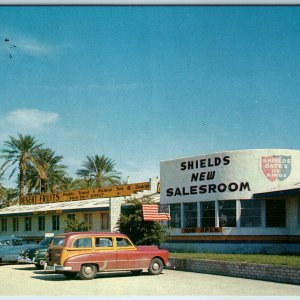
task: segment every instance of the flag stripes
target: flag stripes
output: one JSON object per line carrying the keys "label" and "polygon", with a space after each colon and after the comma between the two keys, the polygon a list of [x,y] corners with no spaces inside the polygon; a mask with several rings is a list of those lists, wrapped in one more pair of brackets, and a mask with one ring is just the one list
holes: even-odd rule
{"label": "flag stripes", "polygon": [[144,221],[165,221],[170,220],[170,214],[165,212],[159,212],[159,208],[158,204],[142,204],[143,215]]}

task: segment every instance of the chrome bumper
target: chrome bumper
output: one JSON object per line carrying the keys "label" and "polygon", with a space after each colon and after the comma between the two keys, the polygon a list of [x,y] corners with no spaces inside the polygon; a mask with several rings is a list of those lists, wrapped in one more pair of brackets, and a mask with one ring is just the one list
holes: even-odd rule
{"label": "chrome bumper", "polygon": [[27,257],[19,256],[18,258],[18,262],[21,263],[34,263],[34,259],[35,258],[31,259]]}
{"label": "chrome bumper", "polygon": [[44,270],[52,271],[56,272],[54,271],[72,271],[72,267],[66,267],[59,265],[55,264],[52,266],[48,266],[48,264],[46,263],[44,263]]}

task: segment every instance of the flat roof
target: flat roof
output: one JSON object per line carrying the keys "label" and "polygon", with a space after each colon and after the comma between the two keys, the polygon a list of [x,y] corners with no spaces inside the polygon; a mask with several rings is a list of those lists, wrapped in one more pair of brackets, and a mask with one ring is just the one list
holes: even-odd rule
{"label": "flat roof", "polygon": [[15,205],[4,208],[0,210],[0,216],[8,215],[23,214],[30,214],[55,211],[70,212],[74,211],[89,210],[107,210],[109,206],[109,198],[99,198],[97,199],[82,200],[76,201],[72,201],[52,203],[41,204],[21,205]]}
{"label": "flat roof", "polygon": [[[7,207],[0,209],[0,217],[15,215],[19,215],[20,216],[24,215],[41,214],[45,211],[45,214],[53,212],[53,213],[57,212],[70,213],[82,211],[109,211],[109,200],[112,199],[112,201],[122,201],[122,203],[127,199],[131,199],[131,196],[124,196],[126,197],[102,198],[91,199],[85,200],[81,200],[51,203],[40,204],[20,205],[19,204]],[[141,194],[134,195],[138,199],[142,198],[145,196],[151,196],[154,201],[159,202],[160,196],[158,193],[148,194],[144,195],[141,191]]]}

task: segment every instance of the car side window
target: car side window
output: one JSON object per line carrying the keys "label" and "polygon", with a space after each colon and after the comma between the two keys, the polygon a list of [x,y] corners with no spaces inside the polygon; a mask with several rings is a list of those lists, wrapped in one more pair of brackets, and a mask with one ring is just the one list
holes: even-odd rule
{"label": "car side window", "polygon": [[9,240],[0,240],[0,245],[3,246],[10,245]]}
{"label": "car side window", "polygon": [[117,238],[117,247],[125,247],[132,246],[132,245],[128,239],[124,238]]}
{"label": "car side window", "polygon": [[12,239],[12,245],[15,246],[23,245],[22,241],[17,239]]}
{"label": "car side window", "polygon": [[92,246],[92,243],[91,238],[80,238],[76,240],[75,241],[73,244],[73,248],[88,248]]}
{"label": "car side window", "polygon": [[112,238],[100,237],[102,238],[97,237],[96,239],[95,237],[95,246],[98,247],[111,247],[113,246],[112,242]]}

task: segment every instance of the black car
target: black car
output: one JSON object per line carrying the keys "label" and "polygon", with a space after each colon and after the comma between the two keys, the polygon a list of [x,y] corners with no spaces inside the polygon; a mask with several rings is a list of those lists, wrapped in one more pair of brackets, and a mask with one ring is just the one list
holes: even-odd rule
{"label": "black car", "polygon": [[35,264],[36,268],[39,269],[43,269],[43,266],[38,263],[38,261],[35,261],[35,255],[37,251],[42,250],[46,251],[50,245],[53,239],[53,237],[48,237],[43,240],[37,245],[33,247],[22,250],[19,255],[18,262],[20,263],[24,263]]}

